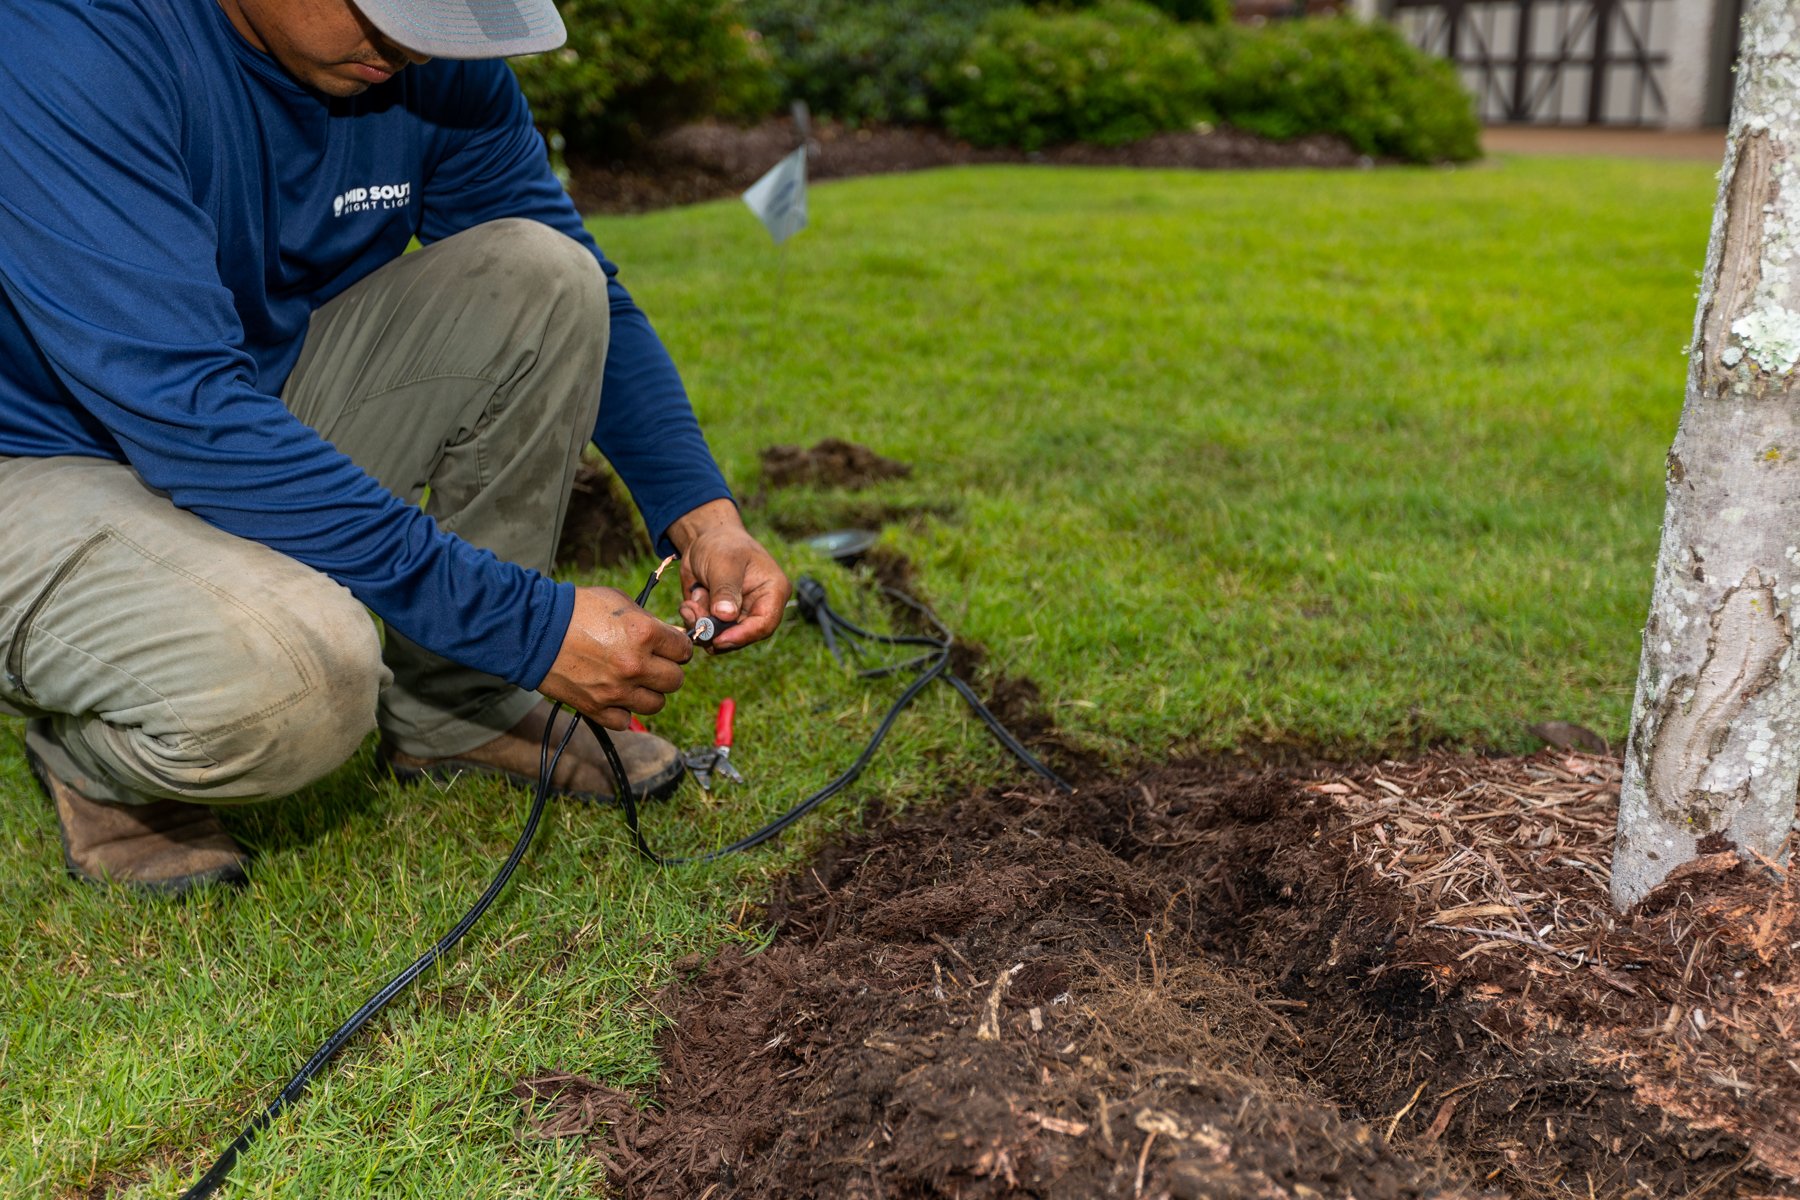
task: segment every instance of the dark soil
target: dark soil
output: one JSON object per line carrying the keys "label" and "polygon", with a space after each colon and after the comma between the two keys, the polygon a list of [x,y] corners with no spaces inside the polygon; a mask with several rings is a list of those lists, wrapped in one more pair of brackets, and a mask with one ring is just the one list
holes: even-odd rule
{"label": "dark soil", "polygon": [[[1468,938],[1425,925],[1415,895],[1370,867],[1364,841],[1381,823],[1353,813],[1354,784],[1321,784],[1322,772],[1188,764],[1090,784],[1071,797],[1033,787],[990,791],[838,844],[786,883],[766,914],[777,936],[765,951],[694,964],[663,998],[665,1075],[650,1105],[573,1074],[522,1082],[530,1119],[547,1136],[586,1136],[623,1197],[1054,1197],[1791,1196],[1778,1146],[1759,1152],[1742,1117],[1777,1135],[1800,1099],[1800,1088],[1759,1073],[1754,1095],[1637,1054],[1596,992],[1635,1002],[1600,974],[1503,940],[1471,952]],[[1735,867],[1705,876],[1707,892],[1664,903],[1741,929],[1773,959],[1740,958],[1718,943],[1659,943],[1656,912],[1624,920],[1594,948],[1636,968],[1627,985],[1645,999],[1720,967],[1737,970],[1738,1008],[1709,1008],[1752,1029],[1751,1008],[1787,1012],[1768,989],[1794,988],[1775,936],[1792,941],[1791,912],[1745,922],[1740,911],[1790,894],[1763,877],[1730,879]],[[1481,770],[1510,788],[1539,760],[1457,760],[1459,791]],[[1772,1059],[1753,1046],[1735,1067]],[[1539,890],[1515,874],[1510,886],[1533,898]],[[1730,1070],[1714,1045],[1706,1071]]]}
{"label": "dark soil", "polygon": [[911,476],[911,466],[882,456],[865,446],[828,436],[807,449],[794,445],[773,445],[761,450],[760,457],[764,482],[773,489],[802,485],[833,487],[857,490],[885,480]]}
{"label": "dark soil", "polygon": [[554,559],[558,566],[588,571],[609,567],[651,555],[651,546],[628,493],[606,466],[585,460],[578,467]]}
{"label": "dark soil", "polygon": [[569,1085],[537,1106],[546,1131],[572,1131],[569,1109],[618,1122],[595,1144],[625,1196],[876,1197],[1305,1195],[1295,1184],[1324,1194],[1398,1198],[1470,1194],[1434,1167],[1405,1160],[1368,1128],[1310,1097],[1283,1063],[1298,1034],[1256,983],[1204,954],[1197,927],[1203,914],[1192,888],[1122,857],[1123,809],[1099,793],[1072,803],[1015,793],[973,798],[941,817],[850,842],[802,873],[769,912],[783,936],[754,958],[731,950],[668,999],[680,1022],[668,1037],[660,1111],[644,1115],[588,1085]]}
{"label": "dark soil", "polygon": [[[1054,166],[1122,166],[1180,168],[1350,167],[1371,163],[1335,137],[1313,136],[1280,143],[1232,129],[1161,134],[1123,147],[1070,145],[1033,152],[975,147],[933,130],[910,127],[849,127],[829,122],[816,127],[807,173],[816,180],[982,163],[1033,163]],[[798,144],[793,124],[780,118],[747,128],[709,122],[684,126],[660,136],[632,154],[607,161],[570,160],[571,191],[584,212],[635,212],[738,195]]]}

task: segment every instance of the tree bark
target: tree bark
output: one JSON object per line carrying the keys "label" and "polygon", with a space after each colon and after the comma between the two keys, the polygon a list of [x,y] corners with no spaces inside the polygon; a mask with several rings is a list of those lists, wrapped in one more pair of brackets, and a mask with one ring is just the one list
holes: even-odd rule
{"label": "tree bark", "polygon": [[1735,105],[1699,299],[1684,407],[1667,463],[1665,516],[1625,761],[1612,881],[1613,900],[1621,909],[1637,902],[1682,862],[1728,846],[1771,856],[1781,855],[1795,821],[1800,768],[1800,665],[1795,664],[1795,602],[1800,596],[1800,392],[1794,369],[1800,358],[1800,36],[1800,0],[1750,0],[1744,23]]}

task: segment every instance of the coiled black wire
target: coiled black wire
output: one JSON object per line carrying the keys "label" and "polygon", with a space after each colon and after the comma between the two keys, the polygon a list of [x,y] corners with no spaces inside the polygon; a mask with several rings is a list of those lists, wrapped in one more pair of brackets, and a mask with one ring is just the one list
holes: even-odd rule
{"label": "coiled black wire", "polygon": [[659,866],[705,863],[756,847],[774,838],[811,811],[849,786],[865,769],[901,714],[936,678],[946,678],[1003,746],[1020,762],[1063,792],[1074,791],[1070,784],[1026,749],[959,676],[948,670],[955,637],[930,608],[898,589],[881,588],[886,597],[913,612],[935,632],[931,634],[879,635],[852,622],[830,607],[824,585],[806,575],[796,581],[796,598],[802,616],[818,625],[833,657],[844,663],[840,645],[857,657],[870,645],[926,647],[927,652],[902,661],[860,669],[858,676],[875,680],[916,668],[920,672],[893,703],[860,754],[845,771],[758,830],[729,844],[695,856],[665,857],[651,849],[642,833],[637,805],[607,730],[583,716],[598,738],[612,770],[634,846],[640,855]]}
{"label": "coiled black wire", "polygon": [[[884,595],[918,615],[935,633],[894,635],[874,633],[848,620],[830,607],[823,584],[805,575],[795,583],[800,613],[818,626],[834,659],[845,661],[840,645],[859,658],[869,645],[924,647],[926,652],[904,660],[862,669],[857,675],[871,679],[889,677],[914,668],[919,672],[892,704],[861,753],[845,771],[758,830],[725,846],[695,856],[665,857],[652,850],[643,835],[637,802],[627,773],[607,730],[582,713],[570,721],[552,751],[553,734],[563,705],[554,704],[541,741],[539,774],[525,826],[506,860],[483,894],[444,936],[373,995],[332,1033],[263,1110],[254,1116],[208,1170],[181,1196],[181,1200],[203,1200],[217,1192],[241,1155],[280,1114],[303,1096],[312,1080],[369,1020],[460,941],[505,887],[536,836],[560,759],[578,726],[584,721],[596,736],[611,772],[636,852],[658,866],[706,863],[762,845],[850,785],[865,769],[899,717],[936,678],[946,678],[1009,753],[1062,791],[1073,791],[1072,786],[1028,751],[981,701],[967,682],[948,670],[954,638],[950,631],[928,607],[897,589],[882,588]],[[667,561],[646,582],[635,601],[642,608],[659,580]]]}

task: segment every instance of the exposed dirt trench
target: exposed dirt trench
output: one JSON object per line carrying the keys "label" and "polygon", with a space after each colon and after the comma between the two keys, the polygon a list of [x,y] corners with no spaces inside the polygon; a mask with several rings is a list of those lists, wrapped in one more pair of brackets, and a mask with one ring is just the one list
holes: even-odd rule
{"label": "exposed dirt trench", "polygon": [[1440,959],[1430,931],[1410,936],[1406,896],[1356,860],[1343,833],[1354,824],[1337,797],[1317,793],[1318,772],[1240,770],[1195,763],[1090,784],[1068,798],[1035,787],[988,792],[843,842],[792,878],[767,911],[777,936],[766,951],[698,964],[666,996],[665,1075],[650,1107],[577,1074],[553,1073],[520,1084],[530,1122],[545,1136],[586,1136],[624,1197],[1301,1197],[1794,1195],[1730,1131],[1703,1132],[1641,1101],[1622,1070],[1602,1066],[1571,1031],[1533,1024]]}

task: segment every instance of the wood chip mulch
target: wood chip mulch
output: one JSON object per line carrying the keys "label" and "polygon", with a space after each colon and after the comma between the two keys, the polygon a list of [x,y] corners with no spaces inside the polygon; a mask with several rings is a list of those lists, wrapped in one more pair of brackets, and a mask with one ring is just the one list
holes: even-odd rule
{"label": "wood chip mulch", "polygon": [[1696,1127],[1743,1139],[1764,1167],[1800,1179],[1800,881],[1773,860],[1745,861],[1729,849],[1686,865],[1628,914],[1615,913],[1607,891],[1622,762],[1615,757],[1546,750],[1530,757],[1487,759],[1444,753],[1405,763],[1385,762],[1325,778],[1306,787],[1341,806],[1349,820],[1328,835],[1348,842],[1351,858],[1411,900],[1401,928],[1404,965],[1428,972],[1441,990],[1487,1006],[1482,1022],[1496,1034],[1568,1038],[1586,1061],[1624,1074],[1644,1104],[1670,1112]]}

